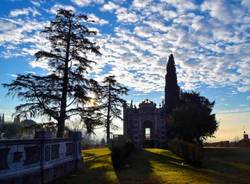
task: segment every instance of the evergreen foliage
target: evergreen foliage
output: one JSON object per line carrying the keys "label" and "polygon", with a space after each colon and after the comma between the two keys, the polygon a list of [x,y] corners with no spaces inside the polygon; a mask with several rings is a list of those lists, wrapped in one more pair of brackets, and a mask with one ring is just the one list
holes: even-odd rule
{"label": "evergreen foliage", "polygon": [[102,138],[100,144],[103,146],[107,145],[106,144],[106,142],[104,138]]}
{"label": "evergreen foliage", "polygon": [[21,137],[22,135],[22,126],[21,124],[13,123],[6,123],[4,124],[0,124],[0,139],[4,138],[5,139],[14,139],[14,138],[16,139]]}
{"label": "evergreen foliage", "polygon": [[5,120],[4,115],[3,113],[2,117],[0,113],[0,124],[5,123]]}
{"label": "evergreen foliage", "polygon": [[102,89],[102,108],[104,111],[106,115],[106,122],[105,122],[107,138],[107,143],[111,142],[110,141],[110,127],[112,124],[113,117],[114,118],[118,118],[122,119],[121,116],[121,109],[120,109],[125,102],[120,96],[122,95],[126,95],[128,91],[128,89],[120,84],[116,81],[115,76],[112,75],[104,78]]}
{"label": "evergreen foliage", "polygon": [[194,142],[200,144],[208,137],[211,137],[218,127],[218,123],[215,116],[212,112],[214,106],[214,102],[211,102],[206,98],[195,92],[187,93],[189,92],[183,92],[180,96],[180,105],[175,109],[168,116],[168,132],[170,135],[170,137],[175,137],[181,140],[190,142]]}
{"label": "evergreen foliage", "polygon": [[180,91],[179,87],[177,83],[177,78],[175,64],[174,58],[172,54],[169,57],[168,63],[167,66],[167,73],[165,77],[165,105],[167,112],[171,112],[178,104],[179,98],[179,91]]}
{"label": "evergreen foliage", "polygon": [[[28,74],[18,75],[16,79],[9,84],[4,84],[4,87],[8,88],[8,94],[15,95],[27,103],[16,106],[16,113],[23,117],[32,117],[45,115],[57,121],[57,137],[63,137],[65,126],[65,120],[74,115],[81,115],[82,119],[90,118],[89,114],[93,114],[97,109],[93,107],[86,106],[87,102],[91,100],[90,94],[98,93],[99,85],[95,80],[87,78],[86,74],[89,69],[91,69],[91,64],[95,62],[87,58],[87,55],[92,53],[100,56],[99,47],[92,41],[92,37],[96,35],[96,32],[89,30],[86,26],[90,21],[86,15],[76,15],[73,11],[69,10],[59,9],[55,18],[49,26],[44,29],[43,33],[50,42],[51,46],[48,50],[39,51],[35,54],[37,62],[48,61],[49,71],[47,75],[41,76],[34,74]],[[91,128],[94,126],[87,126]]]}

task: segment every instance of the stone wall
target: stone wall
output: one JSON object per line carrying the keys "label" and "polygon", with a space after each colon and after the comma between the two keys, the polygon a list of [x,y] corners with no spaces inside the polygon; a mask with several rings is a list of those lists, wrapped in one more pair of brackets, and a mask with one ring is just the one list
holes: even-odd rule
{"label": "stone wall", "polygon": [[20,184],[34,184],[47,183],[52,181],[55,179],[63,176],[78,169],[82,165],[81,148],[80,141],[81,143],[81,133],[75,132],[71,134],[70,138],[51,138],[46,134],[37,134],[36,138],[31,140],[0,140],[0,183],[3,184],[7,183]]}

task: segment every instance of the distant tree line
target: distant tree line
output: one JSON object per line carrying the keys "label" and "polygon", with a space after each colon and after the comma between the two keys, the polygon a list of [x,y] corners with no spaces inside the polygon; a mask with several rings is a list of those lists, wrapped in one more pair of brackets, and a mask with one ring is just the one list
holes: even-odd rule
{"label": "distant tree line", "polygon": [[8,121],[3,124],[0,124],[0,139],[15,139],[20,138],[29,137],[34,135],[34,131],[33,130],[28,128],[28,127],[36,125],[36,122],[32,120],[26,119],[28,120],[24,120],[18,123],[16,122],[8,122]]}

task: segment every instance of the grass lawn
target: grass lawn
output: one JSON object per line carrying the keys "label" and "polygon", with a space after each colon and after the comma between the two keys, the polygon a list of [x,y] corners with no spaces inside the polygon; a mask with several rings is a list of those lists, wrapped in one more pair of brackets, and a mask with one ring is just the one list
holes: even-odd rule
{"label": "grass lawn", "polygon": [[83,151],[84,164],[84,168],[77,172],[54,182],[52,183],[61,184],[119,184],[119,182],[115,171],[113,167],[110,155],[111,153],[109,149],[107,148],[101,148],[99,149],[92,149]]}
{"label": "grass lawn", "polygon": [[129,158],[124,168],[114,172],[110,156],[110,151],[107,149],[97,149],[87,150],[83,152],[86,165],[84,169],[73,175],[64,178],[60,183],[105,184],[105,183],[112,184],[152,184],[175,183],[212,183],[216,184],[223,183],[233,183],[237,184],[246,183],[250,183],[250,149],[244,148],[205,148],[205,156],[204,163],[202,168],[196,168],[184,163],[182,159],[167,150],[153,148],[134,152]]}

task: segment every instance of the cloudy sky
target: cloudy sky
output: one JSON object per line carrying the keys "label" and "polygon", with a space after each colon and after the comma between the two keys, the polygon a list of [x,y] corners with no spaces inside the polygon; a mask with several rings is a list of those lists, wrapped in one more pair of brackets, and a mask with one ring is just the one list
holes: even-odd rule
{"label": "cloudy sky", "polygon": [[[92,72],[93,77],[100,79],[109,74],[114,74],[120,82],[127,86],[131,90],[126,98],[129,102],[132,98],[137,104],[145,98],[149,98],[158,104],[163,97],[165,68],[168,55],[173,53],[175,58],[179,85],[184,90],[196,90],[211,100],[216,100],[215,112],[220,123],[220,128],[213,140],[233,139],[242,136],[243,126],[250,134],[250,8],[250,0],[136,0],[132,1],[118,0],[109,1],[105,0],[42,0],[38,1],[34,0],[29,1],[21,0],[1,0],[0,9],[0,83],[7,83],[14,79],[16,74],[34,72],[38,74],[44,74],[47,70],[46,63],[35,62],[33,55],[36,51],[45,49],[47,42],[40,33],[43,27],[53,20],[57,9],[62,7],[89,15],[96,23],[87,26],[98,31],[97,41],[101,48],[102,54]],[[10,119],[15,106],[20,102],[17,98],[6,97],[6,90],[0,85],[0,113],[6,113],[6,119]]]}

